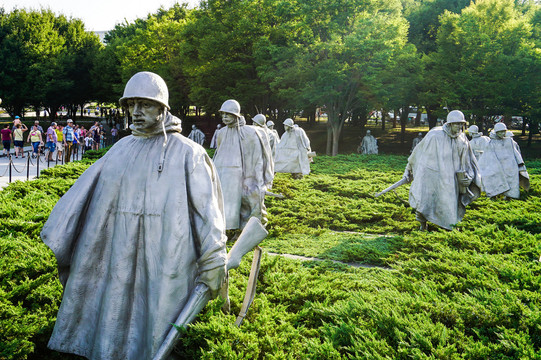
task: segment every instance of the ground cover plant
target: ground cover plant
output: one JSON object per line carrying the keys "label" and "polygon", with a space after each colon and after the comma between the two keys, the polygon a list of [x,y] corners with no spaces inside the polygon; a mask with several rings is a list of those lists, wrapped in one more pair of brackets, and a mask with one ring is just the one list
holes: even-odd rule
{"label": "ground cover plant", "polygon": [[[267,199],[270,235],[263,243],[264,254],[255,301],[240,329],[233,325],[244,295],[250,264],[246,259],[230,275],[231,314],[221,313],[221,300],[212,301],[182,338],[176,354],[187,359],[541,359],[541,240],[541,160],[527,161],[532,185],[530,192],[513,201],[478,199],[468,208],[464,220],[451,232],[431,227],[431,232],[418,232],[412,209],[406,205],[408,185],[377,199],[372,195],[400,179],[407,160],[405,156],[377,156],[342,155],[335,157],[318,156],[309,176],[297,181],[285,174],[277,174],[272,191],[283,193],[287,199]],[[3,206],[0,213],[0,359],[74,359],[78,357],[47,351],[46,344],[53,327],[62,289],[57,279],[54,256],[39,239],[39,232],[54,204],[89,164],[75,163],[47,170],[37,181],[13,183],[0,193]],[[326,260],[320,262],[292,260],[268,252],[315,257]],[[354,267],[344,263],[353,263],[376,266],[371,268]]]}

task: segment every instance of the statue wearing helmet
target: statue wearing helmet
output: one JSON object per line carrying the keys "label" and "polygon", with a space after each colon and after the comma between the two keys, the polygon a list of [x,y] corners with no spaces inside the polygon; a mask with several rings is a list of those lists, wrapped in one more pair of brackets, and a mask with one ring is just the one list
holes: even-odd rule
{"label": "statue wearing helmet", "polygon": [[484,136],[480,133],[477,125],[472,125],[468,128],[468,132],[471,137],[470,144],[477,160],[479,160],[484,151],[484,150],[490,140],[488,136]]}
{"label": "statue wearing helmet", "polygon": [[279,142],[279,138],[277,132],[272,130],[267,127],[266,123],[266,119],[265,115],[261,114],[257,114],[257,115],[253,117],[252,121],[254,126],[259,127],[264,130],[267,135],[269,142],[272,154],[272,158],[274,162],[274,160],[276,151],[276,147]]}
{"label": "statue wearing helmet", "polygon": [[421,142],[423,138],[423,134],[420,132],[417,137],[413,139],[412,146],[412,150],[411,148],[410,153],[413,152],[413,151],[417,145]]}
{"label": "statue wearing helmet", "polygon": [[448,113],[447,122],[442,126],[431,129],[424,138],[414,149],[408,160],[408,164],[404,174],[404,181],[412,181],[409,194],[409,203],[416,211],[416,219],[421,223],[421,230],[425,230],[428,221],[446,229],[450,229],[462,219],[465,213],[465,207],[480,195],[481,180],[476,160],[468,140],[462,131],[462,127],[466,122],[462,112],[455,110]]}
{"label": "statue wearing helmet", "polygon": [[280,141],[280,137],[277,131],[277,130],[274,129],[274,125],[275,125],[273,121],[269,120],[266,124],[269,131],[269,136],[272,152],[273,160],[275,160],[276,154],[276,149]]}
{"label": "statue wearing helmet", "polygon": [[128,82],[120,103],[127,108],[133,118],[132,135],[121,139],[98,161],[88,168],[54,207],[41,233],[44,243],[51,248],[57,259],[60,280],[64,288],[63,297],[48,348],[94,359],[153,359],[170,330],[177,331],[171,324],[182,311],[200,311],[190,305],[202,289],[214,296],[221,287],[225,274],[226,248],[225,228],[221,190],[214,166],[203,148],[181,135],[181,121],[169,113],[167,86],[157,74],[145,72],[136,74]]}
{"label": "statue wearing helmet", "polygon": [[363,138],[360,145],[357,149],[357,152],[363,154],[378,154],[378,149],[377,142],[376,138],[372,135],[370,130],[367,130],[366,134]]}
{"label": "statue wearing helmet", "polygon": [[276,153],[275,166],[276,172],[285,173],[291,173],[293,178],[302,178],[303,175],[308,175],[310,172],[310,162],[309,153],[311,153],[310,142],[304,130],[296,125],[291,118],[287,118],[283,123],[285,131],[277,147]]}
{"label": "statue wearing helmet", "polygon": [[250,217],[257,217],[266,225],[266,209],[264,203],[264,198],[266,190],[271,187],[274,175],[274,168],[269,140],[265,131],[260,127],[246,125],[244,118],[240,113],[240,104],[235,100],[226,100],[219,109],[225,126],[217,132],[216,151],[213,158],[223,189],[224,205],[227,229],[243,229]]}
{"label": "statue wearing helmet", "polygon": [[529,191],[529,176],[523,160],[519,146],[508,133],[506,125],[502,122],[498,122],[491,133],[489,141],[485,148],[485,150],[479,161],[479,166],[481,173],[483,185],[483,189],[488,197],[494,198],[501,195],[507,198],[513,198],[518,199],[520,196],[520,186]]}
{"label": "statue wearing helmet", "polygon": [[189,139],[197,143],[202,146],[204,144],[205,138],[205,134],[199,129],[198,129],[196,125],[192,125],[192,129],[189,135],[188,136]]}
{"label": "statue wearing helmet", "polygon": [[220,124],[218,124],[211,140],[210,144],[210,148],[212,149],[216,149],[217,145],[217,139],[218,131],[221,129],[222,125]]}

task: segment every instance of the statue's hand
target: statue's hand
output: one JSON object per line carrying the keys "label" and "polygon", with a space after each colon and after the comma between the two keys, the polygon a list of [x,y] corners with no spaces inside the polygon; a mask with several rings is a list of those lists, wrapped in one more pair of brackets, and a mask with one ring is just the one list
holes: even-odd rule
{"label": "statue's hand", "polygon": [[468,187],[471,183],[472,181],[473,180],[468,177],[464,177],[466,178],[459,180],[460,184],[461,185],[465,187]]}

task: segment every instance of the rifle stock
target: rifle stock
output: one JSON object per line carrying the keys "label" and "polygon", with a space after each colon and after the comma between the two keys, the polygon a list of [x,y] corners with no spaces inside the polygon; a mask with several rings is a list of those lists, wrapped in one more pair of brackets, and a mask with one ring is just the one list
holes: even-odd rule
{"label": "rifle stock", "polygon": [[[203,284],[197,284],[188,301],[169,332],[164,341],[153,358],[153,360],[164,360],[168,358],[172,351],[178,339],[179,334],[175,327],[184,327],[194,320],[198,314],[205,306],[211,297],[207,285]],[[238,267],[243,256],[259,244],[268,234],[258,218],[251,217],[235,243],[227,255],[227,260],[226,269],[230,270]]]}

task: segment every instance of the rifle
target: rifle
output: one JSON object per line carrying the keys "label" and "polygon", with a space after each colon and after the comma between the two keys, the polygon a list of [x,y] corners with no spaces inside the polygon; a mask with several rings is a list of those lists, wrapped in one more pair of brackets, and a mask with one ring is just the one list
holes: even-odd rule
{"label": "rifle", "polygon": [[265,196],[269,196],[274,197],[281,199],[284,199],[285,197],[284,195],[280,193],[281,194],[274,193],[269,191],[265,191]]}
{"label": "rifle", "polygon": [[410,182],[407,177],[403,177],[402,179],[390,186],[384,190],[374,195],[376,197],[378,197],[384,194],[401,186]]}
{"label": "rifle", "polygon": [[[199,282],[194,289],[187,302],[164,341],[153,358],[153,360],[164,360],[168,358],[176,343],[179,335],[176,327],[183,327],[193,321],[198,314],[205,306],[211,298],[208,286]],[[228,271],[239,266],[243,256],[260,243],[268,234],[258,218],[251,217],[235,243],[227,255],[227,259],[226,270]]]}

